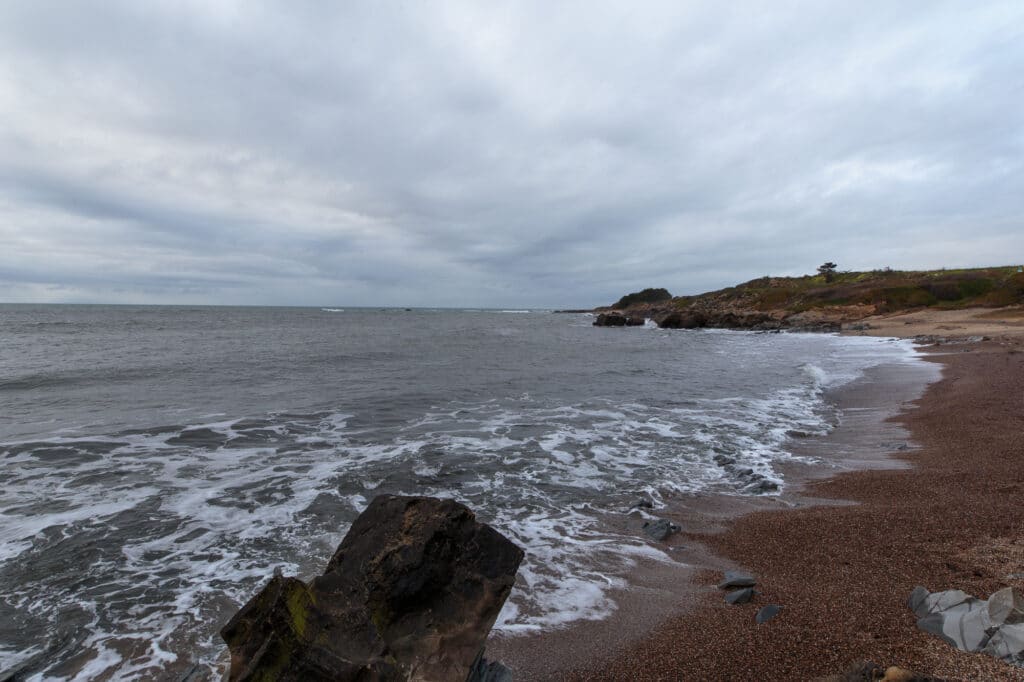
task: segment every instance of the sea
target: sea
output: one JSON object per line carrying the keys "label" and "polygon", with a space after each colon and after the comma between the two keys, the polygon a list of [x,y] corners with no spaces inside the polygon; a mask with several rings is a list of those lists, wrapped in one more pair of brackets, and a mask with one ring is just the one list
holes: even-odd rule
{"label": "sea", "polygon": [[826,435],[844,419],[832,393],[876,367],[922,363],[906,340],[815,334],[596,327],[590,315],[536,310],[496,310],[46,305],[0,305],[0,677],[31,680],[200,679],[217,675],[226,660],[218,631],[276,570],[308,579],[320,572],[355,517],[379,493],[454,497],[526,550],[526,559],[494,630],[508,636],[542,632],[610,617],[636,563],[680,560],[621,519],[642,498],[658,509],[689,495],[774,496],[787,492],[786,463],[815,464],[815,458],[795,446],[806,437]]}

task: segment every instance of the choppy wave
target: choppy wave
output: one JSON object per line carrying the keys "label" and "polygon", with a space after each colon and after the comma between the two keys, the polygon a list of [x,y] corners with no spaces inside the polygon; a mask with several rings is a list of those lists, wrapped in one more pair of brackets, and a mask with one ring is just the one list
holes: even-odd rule
{"label": "choppy wave", "polygon": [[[280,415],[145,430],[89,439],[64,438],[4,445],[4,524],[0,529],[0,566],[19,590],[4,593],[3,600],[30,621],[53,627],[71,613],[91,634],[82,645],[100,652],[91,669],[117,670],[119,675],[148,674],[168,664],[184,640],[209,664],[219,648],[213,628],[232,604],[241,603],[274,568],[309,576],[329,553],[353,518],[377,492],[455,496],[528,550],[519,585],[499,619],[498,630],[530,631],[607,615],[614,607],[608,590],[621,585],[637,557],[671,560],[638,536],[611,533],[601,518],[623,511],[642,492],[660,505],[668,495],[710,489],[742,493],[744,484],[714,462],[715,454],[729,454],[771,481],[782,482],[773,465],[791,457],[783,448],[788,429],[824,433],[829,424],[812,381],[762,400],[718,400],[668,410],[606,401],[567,406],[539,404],[526,395],[517,400],[445,405],[391,431],[388,437],[347,426],[348,414]],[[67,572],[83,570],[59,559],[76,547],[93,553],[80,581],[68,581]]]}

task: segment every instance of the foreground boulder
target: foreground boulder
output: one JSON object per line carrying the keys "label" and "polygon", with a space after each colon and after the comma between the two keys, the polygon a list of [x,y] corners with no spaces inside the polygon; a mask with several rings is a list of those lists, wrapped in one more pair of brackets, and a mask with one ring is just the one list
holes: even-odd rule
{"label": "foreground boulder", "polygon": [[985,653],[1017,666],[1024,667],[1024,596],[1016,588],[1006,587],[992,594],[987,601],[978,599],[960,590],[953,590],[931,593],[925,588],[920,586],[913,589],[908,604],[918,617],[917,626],[924,631],[937,636],[963,651]]}
{"label": "foreground boulder", "polygon": [[297,579],[276,574],[266,587],[250,600],[220,632],[231,652],[230,680],[411,680],[464,682],[481,655],[486,637],[511,589],[524,552],[495,530],[479,522],[468,508],[451,500],[383,495],[375,498],[353,524],[322,574],[307,584]]}

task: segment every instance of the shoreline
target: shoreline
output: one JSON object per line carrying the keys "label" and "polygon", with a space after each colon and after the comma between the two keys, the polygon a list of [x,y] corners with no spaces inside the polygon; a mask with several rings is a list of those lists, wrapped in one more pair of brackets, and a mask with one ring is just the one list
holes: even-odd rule
{"label": "shoreline", "polygon": [[[709,547],[707,538],[726,531],[734,521],[749,514],[824,505],[844,505],[847,501],[823,498],[808,490],[809,485],[850,470],[906,468],[892,457],[893,451],[906,445],[909,435],[902,426],[888,421],[907,402],[920,396],[930,382],[937,381],[939,372],[929,363],[916,359],[876,365],[861,377],[825,392],[825,398],[839,409],[842,421],[830,433],[791,440],[787,449],[797,457],[813,459],[813,464],[799,460],[775,462],[785,482],[782,495],[764,496],[705,493],[676,497],[665,507],[652,511],[653,516],[668,519],[682,528],[681,532],[656,545],[678,563],[641,562],[629,573],[629,587],[610,593],[618,606],[610,616],[598,621],[577,621],[562,628],[531,634],[492,633],[487,649],[489,656],[502,661],[513,670],[517,680],[560,680],[610,652],[623,650],[624,639],[646,637],[661,622],[697,610],[705,597],[717,594],[714,583],[699,579],[702,573],[746,568]],[[635,511],[622,515],[620,531],[637,532],[643,518]],[[859,437],[866,428],[873,434],[868,444]]]}
{"label": "shoreline", "polygon": [[[684,531],[669,544],[687,546],[691,567],[619,596],[622,611],[603,623],[582,623],[560,631],[518,638],[493,638],[487,649],[507,658],[518,679],[809,679],[838,674],[860,659],[951,679],[1024,679],[1024,672],[985,656],[967,654],[917,630],[905,600],[917,583],[934,590],[960,588],[982,597],[1012,582],[1000,581],[997,568],[952,570],[977,534],[956,527],[958,509],[985,507],[990,520],[997,502],[989,495],[972,501],[963,499],[965,486],[936,465],[955,466],[957,449],[966,444],[950,436],[951,424],[975,423],[980,409],[969,409],[984,396],[1004,413],[1017,407],[992,385],[1014,386],[1012,376],[1024,384],[1020,338],[1002,337],[995,340],[925,349],[925,361],[943,367],[943,375],[906,400],[888,394],[889,418],[864,434],[865,423],[846,424],[826,437],[799,444],[801,454],[844,446],[893,445],[866,461],[854,461],[847,450],[837,468],[799,466],[787,473],[787,492],[781,497],[743,501],[731,498],[693,510],[683,501],[664,516],[683,521]],[[726,606],[715,584],[729,567],[753,571],[764,593],[750,606]],[[972,478],[969,490],[984,489],[998,463],[989,453],[986,468],[960,470],[960,477]],[[771,625],[755,626],[753,616],[759,606],[775,602],[786,607]],[[840,398],[846,411],[857,407],[857,387]],[[1024,513],[1007,520],[1018,537],[1024,534]],[[916,447],[903,449],[892,429],[903,430]],[[1024,493],[1024,461],[1013,473]],[[1013,440],[1012,427],[990,434]],[[969,372],[973,381],[968,395],[961,375]],[[1007,566],[1004,575],[1024,570],[1021,563]],[[960,505],[945,509],[948,499],[959,499]],[[653,574],[646,569],[637,572],[643,581]],[[1024,540],[1019,559],[1024,564]]]}
{"label": "shoreline", "polygon": [[[808,483],[807,490],[820,498],[853,503],[748,513],[730,521],[725,531],[704,538],[712,552],[757,575],[762,594],[752,605],[727,606],[713,586],[721,574],[711,569],[696,573],[695,582],[706,590],[691,610],[671,617],[611,655],[586,663],[555,679],[621,680],[812,679],[839,674],[862,659],[951,680],[1024,680],[1024,671],[980,654],[968,654],[918,630],[905,600],[919,583],[932,590],[962,589],[981,598],[1006,585],[1024,586],[1024,581],[1009,576],[1024,569],[1024,509],[1008,502],[1024,493],[1024,460],[1019,456],[1024,435],[1019,386],[1024,385],[1024,349],[1019,338],[1003,338],[937,349],[926,358],[943,366],[945,375],[892,421],[907,427],[918,448],[896,453],[910,468],[856,470]],[[783,604],[783,613],[766,625],[756,626],[752,618],[761,604]]]}

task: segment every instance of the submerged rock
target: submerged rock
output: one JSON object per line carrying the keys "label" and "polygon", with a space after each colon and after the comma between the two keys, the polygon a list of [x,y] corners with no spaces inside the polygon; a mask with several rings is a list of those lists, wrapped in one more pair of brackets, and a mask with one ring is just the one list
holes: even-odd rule
{"label": "submerged rock", "polygon": [[375,498],[353,524],[322,574],[308,583],[278,574],[231,619],[221,632],[231,652],[230,680],[428,680],[465,682],[481,653],[488,633],[511,589],[524,552],[495,530],[479,522],[468,508],[451,500],[383,495]]}
{"label": "submerged rock", "polygon": [[657,519],[654,521],[648,521],[644,523],[643,528],[644,532],[650,537],[656,541],[663,541],[673,534],[681,530],[679,526],[665,519]]}

